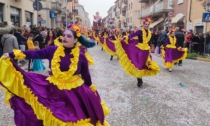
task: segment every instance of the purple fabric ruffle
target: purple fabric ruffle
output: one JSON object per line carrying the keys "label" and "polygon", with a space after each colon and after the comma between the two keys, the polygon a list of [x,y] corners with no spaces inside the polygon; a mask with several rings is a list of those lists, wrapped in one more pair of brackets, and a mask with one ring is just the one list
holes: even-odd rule
{"label": "purple fabric ruffle", "polygon": [[[102,107],[100,103],[100,97],[95,95],[95,93],[85,84],[77,88],[69,90],[60,90],[54,85],[46,81],[47,76],[39,74],[33,73],[29,73],[24,71],[15,64],[13,62],[13,64],[17,71],[21,72],[23,76],[24,80],[24,85],[28,87],[38,99],[38,102],[50,110],[55,117],[63,121],[64,122],[76,122],[82,119],[84,119],[91,118],[91,123],[95,124],[99,119],[102,123],[103,122],[105,117],[104,116]],[[33,110],[30,105],[26,103],[23,99],[17,96],[15,96],[10,99],[10,102],[11,106],[15,113],[15,122],[17,126],[41,126],[43,125],[41,120],[38,120],[33,111]]]}
{"label": "purple fabric ruffle", "polygon": [[130,60],[131,60],[132,64],[134,64],[134,66],[140,70],[144,69],[148,69],[147,65],[146,67],[146,62],[148,58],[149,54],[150,56],[149,50],[141,50],[137,47],[136,47],[135,43],[136,45],[136,40],[128,40],[130,41],[134,41],[130,43],[132,44],[127,44],[124,42],[122,42],[122,47]]}
{"label": "purple fabric ruffle", "polygon": [[106,44],[109,49],[113,52],[116,52],[115,44],[112,42],[107,38],[106,40]]}
{"label": "purple fabric ruffle", "polygon": [[177,49],[170,48],[166,48],[165,53],[165,62],[170,62],[171,63],[176,60],[181,59],[179,58],[184,57],[182,56],[186,53],[182,51],[178,51]]}

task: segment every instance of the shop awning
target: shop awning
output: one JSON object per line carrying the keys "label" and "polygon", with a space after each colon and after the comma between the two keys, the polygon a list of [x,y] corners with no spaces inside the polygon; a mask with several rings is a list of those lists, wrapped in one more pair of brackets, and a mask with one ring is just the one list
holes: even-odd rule
{"label": "shop awning", "polygon": [[160,23],[165,19],[161,18],[160,19],[150,24],[149,28],[153,28],[154,27]]}
{"label": "shop awning", "polygon": [[179,21],[184,18],[184,15],[182,13],[178,13],[175,17],[172,17],[172,22],[170,23],[174,24],[178,22]]}

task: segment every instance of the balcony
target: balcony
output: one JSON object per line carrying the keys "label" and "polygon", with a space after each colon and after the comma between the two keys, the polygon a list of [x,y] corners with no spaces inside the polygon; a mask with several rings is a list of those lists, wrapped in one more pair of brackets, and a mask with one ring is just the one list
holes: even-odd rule
{"label": "balcony", "polygon": [[119,20],[120,16],[120,12],[118,10],[115,14],[115,15]]}
{"label": "balcony", "polygon": [[127,9],[126,8],[128,7],[124,6],[122,9],[122,15],[125,16],[126,16],[126,11]]}
{"label": "balcony", "polygon": [[51,9],[53,10],[58,14],[62,13],[61,7],[61,3],[57,2],[52,2],[51,5]]}
{"label": "balcony", "polygon": [[128,1],[129,0],[123,0],[123,3],[127,5]]}
{"label": "balcony", "polygon": [[139,3],[148,3],[150,1],[148,0],[139,0]]}
{"label": "balcony", "polygon": [[151,6],[147,8],[143,8],[141,14],[140,12],[139,18],[143,18],[144,17],[153,15],[157,15],[163,12],[167,12],[171,10],[173,10],[173,6],[174,4],[173,0],[162,0],[164,1],[159,1],[159,2],[154,4]]}
{"label": "balcony", "polygon": [[78,10],[77,9],[73,9],[72,12],[74,15],[78,15]]}

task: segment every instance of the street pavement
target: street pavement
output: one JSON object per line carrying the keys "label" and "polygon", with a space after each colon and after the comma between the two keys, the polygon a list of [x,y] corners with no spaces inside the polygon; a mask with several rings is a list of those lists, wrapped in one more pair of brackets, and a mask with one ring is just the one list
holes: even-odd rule
{"label": "street pavement", "polygon": [[[163,65],[161,57],[152,54],[153,60],[157,62],[160,67],[161,71],[157,76],[151,77],[143,77],[144,84],[142,88],[137,88],[137,79],[126,74],[120,65],[116,57],[110,62],[110,56],[98,46],[88,50],[93,57],[96,65],[90,66],[90,70],[92,78],[92,82],[96,85],[99,93],[102,99],[107,105],[111,109],[111,113],[106,118],[107,122],[112,126],[210,126],[210,63],[208,62],[187,59],[183,61],[183,66],[176,65],[172,70],[172,72],[168,72]],[[3,90],[0,90],[0,126],[10,126],[14,125],[13,118],[13,111],[4,104]],[[46,66],[48,64],[45,60]],[[40,72],[45,74],[46,72]]]}

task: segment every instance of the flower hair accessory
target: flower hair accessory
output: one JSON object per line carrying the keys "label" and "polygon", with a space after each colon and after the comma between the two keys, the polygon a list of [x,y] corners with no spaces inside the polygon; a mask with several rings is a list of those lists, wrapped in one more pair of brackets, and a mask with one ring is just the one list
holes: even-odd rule
{"label": "flower hair accessory", "polygon": [[174,28],[170,28],[169,32],[171,33],[176,31],[175,30]]}
{"label": "flower hair accessory", "polygon": [[82,36],[81,35],[80,27],[74,24],[72,26],[71,24],[71,29],[73,29],[76,33],[77,38],[78,37]]}
{"label": "flower hair accessory", "polygon": [[147,22],[152,23],[152,19],[148,17],[143,19],[143,23]]}

